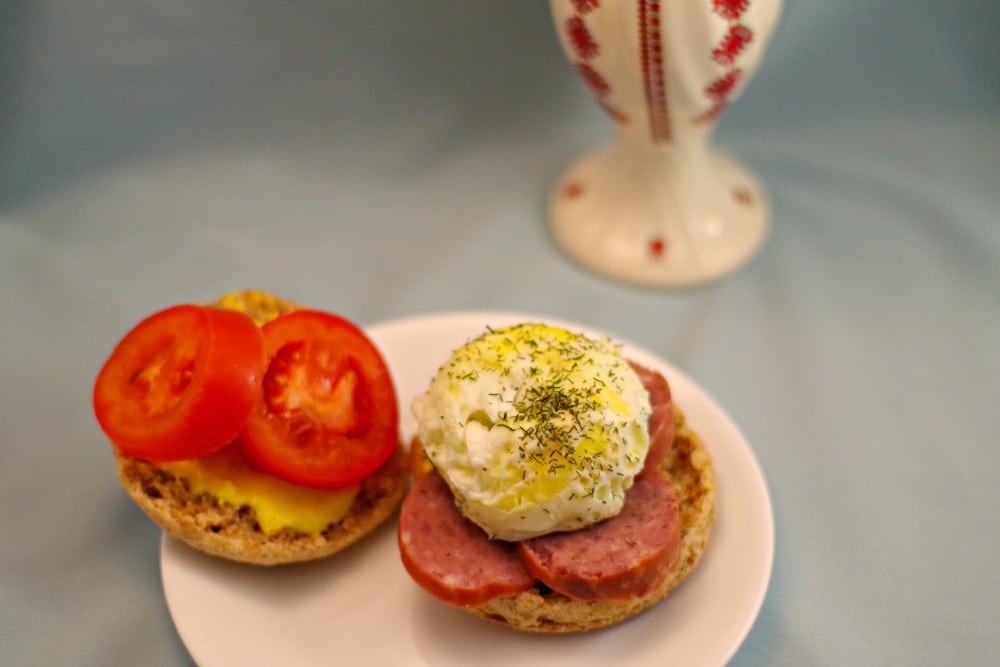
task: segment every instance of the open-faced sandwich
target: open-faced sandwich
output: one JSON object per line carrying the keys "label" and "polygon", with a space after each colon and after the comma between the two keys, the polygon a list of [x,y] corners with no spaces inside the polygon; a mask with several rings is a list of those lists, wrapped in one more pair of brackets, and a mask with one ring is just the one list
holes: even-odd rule
{"label": "open-faced sandwich", "polygon": [[404,495],[409,476],[406,454],[399,445],[398,412],[394,385],[382,356],[360,328],[336,314],[302,308],[266,293],[246,291],[227,295],[211,306],[187,304],[164,309],[140,322],[116,346],[97,377],[92,397],[96,418],[113,445],[120,481],[136,503],[169,534],[204,552],[241,562],[270,566],[330,556],[367,535],[391,516]]}
{"label": "open-faced sandwich", "polygon": [[486,332],[460,348],[441,366],[426,392],[412,403],[419,431],[410,449],[414,483],[403,503],[398,528],[398,545],[405,569],[422,588],[445,603],[518,630],[549,633],[585,631],[617,623],[655,605],[688,576],[705,550],[715,515],[715,479],[709,455],[697,435],[685,425],[683,414],[673,405],[669,385],[660,373],[630,362],[611,340],[592,338],[548,325],[528,323]]}

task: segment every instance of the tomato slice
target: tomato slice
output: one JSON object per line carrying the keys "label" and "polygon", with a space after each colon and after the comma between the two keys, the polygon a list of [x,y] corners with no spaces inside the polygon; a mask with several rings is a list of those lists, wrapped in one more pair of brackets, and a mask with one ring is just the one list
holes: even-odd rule
{"label": "tomato slice", "polygon": [[258,399],[266,364],[265,348],[261,331],[247,315],[239,312],[197,305],[179,305],[155,313],[136,325],[117,345],[97,376],[93,394],[95,416],[109,439],[125,454],[152,461],[168,461],[198,458],[211,453],[233,441],[245,423]]}
{"label": "tomato slice", "polygon": [[257,467],[294,484],[315,488],[334,489],[358,483],[384,463],[398,445],[398,411],[395,390],[384,359],[362,330],[348,320],[333,314],[314,310],[295,310],[269,322],[262,327],[268,359],[261,396],[239,438],[244,451]]}

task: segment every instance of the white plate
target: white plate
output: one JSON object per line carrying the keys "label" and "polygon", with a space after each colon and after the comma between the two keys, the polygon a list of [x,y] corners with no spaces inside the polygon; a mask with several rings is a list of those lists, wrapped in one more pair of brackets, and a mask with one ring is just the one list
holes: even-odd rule
{"label": "white plate", "polygon": [[[749,445],[727,415],[704,390],[671,365],[639,347],[625,343],[628,356],[663,372],[670,382],[674,397],[713,455],[719,491],[717,521],[701,564],[684,584],[653,609],[618,626],[582,635],[539,636],[516,633],[437,602],[412,583],[398,559],[394,521],[342,554],[320,562],[274,569],[240,565],[203,555],[165,536],[161,551],[161,573],[166,600],[178,632],[194,660],[203,667],[295,665],[301,667],[337,665],[435,666],[508,665],[549,667],[595,665],[721,665],[727,662],[745,638],[764,600],[773,560],[773,517],[766,484]],[[579,331],[605,333],[575,323],[521,313],[463,312],[432,315],[384,323],[367,329],[389,363],[399,395],[402,433],[407,439],[416,429],[408,406],[452,350],[486,329],[522,321],[544,321]]]}

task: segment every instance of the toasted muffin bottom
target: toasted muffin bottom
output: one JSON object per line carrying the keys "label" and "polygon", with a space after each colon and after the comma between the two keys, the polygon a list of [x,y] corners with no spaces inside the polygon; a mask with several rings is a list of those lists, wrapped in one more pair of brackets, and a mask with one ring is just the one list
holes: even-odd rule
{"label": "toasted muffin bottom", "polygon": [[125,489],[136,503],[167,533],[204,552],[236,561],[261,565],[274,565],[312,560],[334,554],[365,536],[389,518],[400,504],[408,483],[408,455],[400,445],[385,464],[364,480],[348,512],[340,521],[330,524],[321,533],[308,534],[287,527],[266,535],[258,524],[254,510],[247,505],[237,506],[221,502],[209,493],[193,494],[185,480],[149,462],[127,456],[116,450],[118,475]]}
{"label": "toasted muffin bottom", "polygon": [[683,413],[675,406],[678,429],[674,444],[660,470],[672,480],[678,498],[681,524],[681,545],[677,565],[660,588],[646,596],[620,601],[586,601],[576,600],[550,590],[538,587],[511,597],[497,598],[477,607],[465,608],[469,612],[486,620],[521,631],[539,633],[572,633],[592,630],[614,624],[640,613],[656,604],[681,583],[694,569],[707,546],[716,511],[716,484],[710,456],[699,436],[686,426]]}

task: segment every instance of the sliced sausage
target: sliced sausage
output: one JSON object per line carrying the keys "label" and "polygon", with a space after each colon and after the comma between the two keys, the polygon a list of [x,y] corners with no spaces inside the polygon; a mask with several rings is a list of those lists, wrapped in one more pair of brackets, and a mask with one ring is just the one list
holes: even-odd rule
{"label": "sliced sausage", "polygon": [[451,491],[437,472],[430,471],[415,482],[402,505],[398,526],[398,541],[403,564],[410,576],[425,590],[444,602],[456,606],[478,606],[494,598],[514,595],[532,587],[535,582],[522,563],[512,543],[489,539],[482,529],[462,516],[456,507]]}
{"label": "sliced sausage", "polygon": [[553,590],[573,598],[584,600],[605,600],[626,599],[649,594],[661,585],[677,561],[680,545],[680,523],[678,503],[670,480],[663,474],[649,474],[638,478],[627,493],[624,507],[618,515],[583,529],[533,538],[518,543],[517,550],[528,572]]}
{"label": "sliced sausage", "polygon": [[676,424],[669,384],[662,374],[656,371],[642,366],[634,362],[629,362],[649,393],[652,410],[649,420],[650,445],[647,454],[644,466],[644,470],[658,471],[661,465],[666,458],[673,444],[676,433]]}

